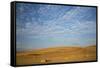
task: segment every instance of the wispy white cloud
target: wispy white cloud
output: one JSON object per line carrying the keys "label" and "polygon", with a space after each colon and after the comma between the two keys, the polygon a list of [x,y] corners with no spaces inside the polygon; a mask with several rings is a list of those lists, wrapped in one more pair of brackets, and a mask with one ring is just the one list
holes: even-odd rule
{"label": "wispy white cloud", "polygon": [[[37,15],[37,20],[36,17],[34,15],[34,10],[33,13],[33,17],[31,12],[31,17],[27,19],[31,20],[29,21],[24,21],[24,27],[23,29],[23,27],[17,28],[17,34],[18,36],[26,38],[27,36],[27,39],[34,38],[41,38],[45,39],[45,38],[57,40],[58,38],[61,42],[62,39],[63,43],[65,42],[70,43],[72,42],[68,42],[73,40],[72,44],[73,43],[74,44],[75,42],[79,44],[91,43],[91,40],[87,41],[85,41],[81,40],[85,38],[88,39],[90,38],[82,37],[82,36],[89,34],[96,34],[96,21],[94,20],[89,20],[86,18],[90,18],[92,14],[93,13],[89,13],[89,10],[90,12],[92,8],[86,7],[73,7],[71,6],[70,9],[65,6],[64,7],[60,6],[59,7],[55,5],[56,6],[51,5],[53,6],[47,5],[49,6],[44,6],[40,5],[38,8]],[[23,25],[23,24],[19,24],[19,25]],[[95,42],[94,40],[93,43]],[[20,42],[23,43],[25,42]],[[72,10],[71,8],[72,7]]]}

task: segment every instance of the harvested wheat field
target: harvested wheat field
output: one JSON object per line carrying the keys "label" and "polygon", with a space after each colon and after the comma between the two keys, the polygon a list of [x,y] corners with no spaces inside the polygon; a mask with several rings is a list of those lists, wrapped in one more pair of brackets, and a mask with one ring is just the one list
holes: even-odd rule
{"label": "harvested wheat field", "polygon": [[41,64],[54,63],[69,62],[85,61],[92,61],[96,60],[96,46],[94,45],[90,46],[84,47],[60,47],[48,48],[33,50],[21,52],[17,52],[16,57],[16,64],[18,65],[22,65],[37,64]]}

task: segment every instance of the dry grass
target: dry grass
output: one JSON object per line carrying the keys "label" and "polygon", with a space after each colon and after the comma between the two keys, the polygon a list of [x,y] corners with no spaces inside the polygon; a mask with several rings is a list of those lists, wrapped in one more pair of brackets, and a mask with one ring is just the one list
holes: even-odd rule
{"label": "dry grass", "polygon": [[16,60],[17,65],[22,65],[37,64],[41,64],[54,63],[69,62],[85,61],[91,61],[96,60],[96,47],[94,44],[93,46],[83,47],[62,47],[48,48],[35,50],[24,52],[19,52],[15,55],[17,55]]}

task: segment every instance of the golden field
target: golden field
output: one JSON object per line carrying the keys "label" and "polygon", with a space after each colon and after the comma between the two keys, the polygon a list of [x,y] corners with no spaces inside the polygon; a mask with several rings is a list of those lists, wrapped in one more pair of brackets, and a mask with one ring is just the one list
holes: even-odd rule
{"label": "golden field", "polygon": [[82,47],[57,47],[49,48],[39,49],[27,51],[21,52],[17,52],[16,55],[16,64],[18,65],[22,65],[37,64],[41,64],[54,63],[69,62],[85,61],[92,61],[96,60],[96,46],[94,45],[90,45],[92,46]]}

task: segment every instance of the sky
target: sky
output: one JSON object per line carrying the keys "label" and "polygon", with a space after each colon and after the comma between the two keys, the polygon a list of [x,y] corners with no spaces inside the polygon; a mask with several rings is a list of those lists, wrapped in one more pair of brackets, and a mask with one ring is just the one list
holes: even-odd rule
{"label": "sky", "polygon": [[94,7],[71,6],[65,5],[67,6],[61,5],[55,5],[39,4],[35,4],[21,3],[17,3],[16,6],[16,41],[17,47],[16,45],[17,51],[29,50],[30,49],[46,48],[50,47],[67,46],[81,46],[96,45],[96,8]]}

